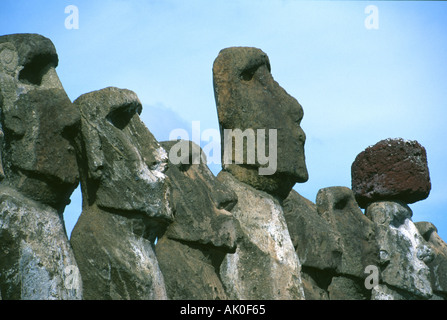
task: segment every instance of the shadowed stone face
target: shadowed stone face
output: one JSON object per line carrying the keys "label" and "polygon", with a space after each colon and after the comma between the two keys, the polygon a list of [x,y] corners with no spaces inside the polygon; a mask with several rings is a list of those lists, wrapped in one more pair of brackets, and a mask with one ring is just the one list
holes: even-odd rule
{"label": "shadowed stone face", "polygon": [[289,196],[283,201],[284,213],[291,238],[297,253],[303,266],[325,270],[335,270],[340,267],[343,252],[343,248],[340,243],[341,239],[341,235],[326,218],[318,214],[316,205],[292,189]]}
{"label": "shadowed stone face", "polygon": [[0,37],[0,78],[1,96],[0,103],[2,111],[1,119],[4,136],[3,165],[7,183],[14,188],[35,200],[52,206],[60,210],[68,203],[68,199],[78,182],[78,170],[72,141],[80,119],[78,111],[72,104],[65,92],[59,80],[55,70],[58,60],[55,49],[50,40],[39,35],[29,34],[18,34]]}
{"label": "shadowed stone face", "polygon": [[341,252],[340,263],[336,269],[339,274],[349,275],[362,279],[366,265],[377,265],[378,250],[375,235],[374,224],[362,213],[355,200],[352,190],[346,187],[327,187],[319,190],[317,194],[316,203],[318,214],[330,224],[332,229],[340,235],[339,241]]}
{"label": "shadowed stone face", "polygon": [[433,260],[426,263],[430,269],[431,276],[430,278],[433,292],[445,296],[447,292],[447,245],[441,237],[439,236],[437,228],[430,222],[416,222],[415,225],[419,232],[430,248],[433,253]]}
{"label": "shadowed stone face", "polygon": [[85,299],[166,299],[165,285],[153,248],[154,239],[159,236],[173,218],[169,201],[169,182],[164,173],[167,166],[167,154],[140,120],[139,116],[142,106],[136,94],[129,90],[110,87],[82,95],[73,103],[79,107],[81,115],[81,129],[76,141],[83,199],[83,211],[72,232],[71,242],[83,281],[83,290]]}
{"label": "shadowed stone face", "polygon": [[[175,213],[175,221],[167,228],[166,232],[156,245],[157,258],[165,280],[167,292],[170,299],[228,299],[218,274],[218,271],[225,254],[235,250],[237,238],[240,234],[239,224],[229,211],[237,204],[237,197],[235,193],[219,181],[212,173],[206,165],[206,158],[199,146],[190,141],[180,140],[161,142],[161,145],[168,151],[171,156],[169,167],[166,173],[172,183],[172,189],[171,198]],[[179,164],[172,161],[172,153],[178,146],[182,149],[189,149],[188,154],[183,154]]]}
{"label": "shadowed stone face", "polygon": [[253,129],[256,133],[258,129],[265,129],[266,135],[265,146],[268,154],[269,129],[277,129],[277,166],[274,175],[258,175],[258,169],[261,165],[258,160],[259,149],[255,148],[256,154],[256,164],[248,164],[244,153],[244,164],[223,164],[223,168],[236,176],[239,180],[247,183],[258,189],[285,197],[296,182],[304,182],[308,180],[308,174],[305,162],[304,149],[305,135],[300,126],[303,115],[303,109],[296,99],[289,95],[273,78],[270,71],[270,63],[266,54],[259,49],[246,47],[234,47],[222,50],[214,62],[213,71],[214,88],[222,139],[224,138],[224,129],[239,129],[243,131],[247,129]]}
{"label": "shadowed stone face", "polygon": [[[0,37],[0,145],[2,166],[0,172],[0,290],[3,299],[44,300],[82,299],[82,286],[76,261],[66,234],[62,219],[62,213],[72,192],[78,183],[78,169],[74,149],[72,145],[80,120],[79,113],[66,94],[59,80],[55,70],[58,60],[55,48],[50,40],[42,36],[34,34],[17,34]],[[70,270],[73,281],[67,282],[67,270]]]}
{"label": "shadowed stone face", "polygon": [[172,197],[175,208],[175,220],[169,227],[165,235],[172,239],[193,242],[234,250],[237,233],[235,220],[230,212],[237,202],[237,195],[221,183],[207,167],[205,155],[201,151],[200,147],[192,142],[182,140],[161,142],[161,144],[166,150],[170,150],[172,146],[179,143],[188,145],[190,152],[189,157],[201,155],[200,164],[191,164],[199,161],[182,161],[189,164],[174,164],[170,162],[167,174],[171,179],[172,185]]}
{"label": "shadowed stone face", "polygon": [[[51,86],[51,78],[55,79],[55,69],[58,64],[58,56],[52,41],[38,34],[13,34],[0,37],[0,68],[1,72],[25,84],[46,87]],[[52,86],[57,87],[59,83],[55,80]]]}
{"label": "shadowed stone face", "polygon": [[430,270],[427,264],[433,260],[433,252],[429,245],[425,242],[411,219],[412,215],[412,211],[405,203],[397,201],[378,201],[368,205],[366,212],[366,216],[370,218],[375,224],[377,242],[380,250],[379,258],[380,263],[383,267],[381,271],[381,277],[383,284],[391,286],[395,288],[402,289],[414,295],[424,298],[430,298],[432,294],[432,288],[430,282]]}
{"label": "shadowed stone face", "polygon": [[167,163],[167,154],[138,117],[143,107],[134,92],[127,90],[110,87],[83,95],[74,102],[80,109],[82,121],[81,138],[77,143],[82,150],[79,154],[81,163],[85,164],[81,167],[81,182],[84,186],[83,194],[85,203],[91,205],[95,203],[101,208],[143,213],[150,217],[154,217],[171,220],[172,216],[170,208],[167,204],[169,189],[164,173]]}

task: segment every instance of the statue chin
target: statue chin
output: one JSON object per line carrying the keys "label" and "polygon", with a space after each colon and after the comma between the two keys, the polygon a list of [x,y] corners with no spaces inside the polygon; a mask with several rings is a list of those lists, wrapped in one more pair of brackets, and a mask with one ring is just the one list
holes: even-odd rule
{"label": "statue chin", "polygon": [[284,173],[278,172],[272,175],[259,175],[257,167],[240,165],[231,164],[225,166],[224,170],[232,174],[238,180],[249,185],[254,188],[268,193],[277,197],[282,200],[286,198],[295,184],[295,183],[300,182],[307,181],[307,170],[303,170],[306,172],[301,176],[294,176],[289,173]]}
{"label": "statue chin", "polygon": [[18,174],[13,174],[11,178],[8,177],[9,185],[30,199],[40,203],[48,205],[55,209],[61,214],[70,202],[70,196],[76,187],[73,183],[64,182],[56,177],[41,176],[39,173],[32,173],[28,172],[26,176],[22,171]]}

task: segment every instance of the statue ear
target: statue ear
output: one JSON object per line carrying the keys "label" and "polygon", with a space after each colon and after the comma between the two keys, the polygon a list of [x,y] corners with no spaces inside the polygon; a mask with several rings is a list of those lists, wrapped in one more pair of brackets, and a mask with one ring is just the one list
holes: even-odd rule
{"label": "statue ear", "polygon": [[16,48],[12,42],[5,42],[0,44],[0,71],[4,72],[13,77],[18,67],[19,59],[18,53]]}

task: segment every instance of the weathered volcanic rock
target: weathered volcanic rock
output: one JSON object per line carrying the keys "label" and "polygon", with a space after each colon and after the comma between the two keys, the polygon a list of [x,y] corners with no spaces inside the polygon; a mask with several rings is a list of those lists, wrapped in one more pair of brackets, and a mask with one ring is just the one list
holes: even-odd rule
{"label": "weathered volcanic rock", "polygon": [[416,222],[415,224],[419,232],[432,250],[434,256],[433,260],[426,263],[429,266],[431,275],[431,283],[434,294],[437,294],[447,300],[447,244],[440,237],[437,229],[432,223],[428,222]]}
{"label": "weathered volcanic rock", "polygon": [[42,87],[55,86],[59,87],[60,83],[55,70],[58,64],[58,56],[55,48],[51,40],[40,35],[36,34],[13,34],[0,37],[0,57],[1,71],[6,74],[14,78],[23,84],[36,85]]}
{"label": "weathered volcanic rock", "polygon": [[366,266],[371,265],[377,265],[378,261],[378,247],[376,242],[374,225],[362,212],[358,206],[350,189],[345,187],[327,187],[319,190],[317,196],[316,203],[318,214],[326,220],[330,224],[332,229],[340,235],[340,249],[342,253],[338,261],[340,262],[336,269],[337,274],[347,275],[361,279],[364,279]]}
{"label": "weathered volcanic rock", "polygon": [[370,293],[364,288],[365,266],[378,263],[378,248],[375,242],[374,227],[373,223],[363,215],[354,198],[352,191],[345,187],[331,187],[318,190],[316,205],[293,190],[283,202],[286,220],[302,266],[302,274],[306,299],[357,300],[369,299]]}
{"label": "weathered volcanic rock", "polygon": [[318,214],[316,205],[312,202],[302,196],[293,189],[289,195],[283,202],[284,213],[290,235],[298,256],[303,268],[314,268],[325,272],[329,270],[335,271],[340,266],[342,254],[341,236],[328,221]]}
{"label": "weathered volcanic rock", "polygon": [[354,278],[342,276],[335,276],[331,279],[331,283],[328,287],[329,299],[332,300],[369,300],[370,296],[369,292],[365,289],[363,280],[358,278]]}
{"label": "weathered volcanic rock", "polygon": [[302,267],[301,273],[306,300],[328,300],[329,296],[327,290],[331,280],[341,263],[342,254],[341,235],[335,230],[331,224],[318,214],[316,205],[292,189],[289,195],[282,203],[285,217],[291,238]]}
{"label": "weathered volcanic rock", "polygon": [[[208,168],[206,157],[201,148],[191,141],[180,140],[163,142],[159,143],[169,153],[172,148],[182,148],[189,151],[181,162],[175,164],[170,161],[166,174],[171,180],[171,196],[175,219],[166,231],[165,235],[172,239],[225,248],[234,252],[237,235],[237,222],[230,212],[237,202],[237,197],[235,193],[219,181]],[[193,156],[201,157],[199,161],[193,160]]]}
{"label": "weathered volcanic rock", "polygon": [[[31,34],[14,34],[0,37],[0,64],[1,68],[0,77],[2,119],[2,128],[4,135],[3,144],[8,147],[2,152],[3,168],[7,176],[6,183],[34,200],[48,204],[61,212],[69,201],[69,197],[78,184],[79,177],[75,154],[72,144],[73,136],[79,123],[79,112],[72,104],[59,80],[55,69],[58,60],[56,51],[50,40],[39,35]],[[30,67],[34,76],[39,76],[38,81],[30,81],[22,74],[27,72]]]}
{"label": "weathered volcanic rock", "polygon": [[74,103],[80,109],[82,122],[81,134],[77,142],[81,176],[81,184],[84,183],[83,196],[88,204],[94,202],[102,209],[133,211],[142,213],[149,217],[164,220],[172,220],[172,212],[168,201],[169,191],[169,184],[164,173],[167,168],[168,158],[166,151],[161,147],[152,134],[138,117],[142,110],[142,106],[136,94],[129,90],[109,87],[104,89],[88,93],[79,97]]}
{"label": "weathered volcanic rock", "polygon": [[164,277],[168,299],[177,300],[224,300],[228,298],[222,283],[218,275],[218,268],[226,252],[221,252],[210,246],[206,246],[182,242],[176,240],[172,240],[167,237],[163,237],[157,242],[156,249],[156,253],[160,268]]}
{"label": "weathered volcanic rock", "polygon": [[241,182],[227,172],[221,171],[217,177],[222,183],[235,192],[238,197],[238,201],[232,212],[234,216],[240,223],[242,236],[238,242],[235,253],[226,255],[220,268],[220,273],[222,281],[230,299],[304,299],[304,291],[300,273],[301,267],[298,256],[295,252],[287,227],[282,207],[277,199],[262,191],[257,190],[246,184]]}
{"label": "weathered volcanic rock", "polygon": [[81,115],[81,130],[76,139],[76,149],[78,158],[83,199],[83,211],[71,234],[71,241],[83,280],[84,299],[167,299],[163,276],[160,271],[153,247],[154,241],[172,220],[172,211],[169,201],[169,180],[164,174],[168,161],[166,152],[158,143],[139,118],[142,107],[135,93],[128,90],[109,87],[83,95],[73,103],[79,107]]}
{"label": "weathered volcanic rock", "polygon": [[4,108],[3,115],[4,119],[5,143],[9,147],[3,154],[4,168],[8,174],[8,183],[27,196],[39,202],[46,203],[61,212],[69,202],[70,197],[79,180],[78,169],[74,149],[71,141],[75,132],[80,119],[78,110],[74,107],[62,89],[35,89],[20,95],[14,103],[14,108]]}
{"label": "weathered volcanic rock", "polygon": [[[301,276],[303,285],[304,294],[306,300],[329,300],[327,289],[327,284],[321,284],[321,281],[316,280],[306,271],[302,270]],[[326,278],[324,274],[321,270],[315,270],[316,272],[317,278]]]}
{"label": "weathered volcanic rock", "polygon": [[368,203],[380,200],[397,200],[402,201],[408,204],[427,198],[431,188],[426,152],[425,148],[416,141],[408,141],[401,139],[386,139],[379,142],[373,146],[367,148],[357,156],[351,167],[352,183],[352,187],[357,201],[362,208],[366,207]]}
{"label": "weathered volcanic rock", "polygon": [[[237,299],[303,299],[304,295],[300,272],[301,266],[290,236],[279,200],[285,199],[296,182],[305,182],[309,178],[305,163],[304,150],[305,135],[299,125],[303,115],[303,110],[300,104],[275,82],[270,72],[270,63],[266,54],[257,48],[241,47],[234,47],[221,50],[213,65],[213,83],[222,140],[222,156],[223,170],[217,178],[238,195],[238,203],[231,212],[241,225],[242,237],[238,242],[236,252],[232,254],[227,254],[220,268],[221,279],[230,298]],[[247,136],[246,144],[243,143],[243,134]]]}
{"label": "weathered volcanic rock", "polygon": [[[266,54],[261,49],[246,47],[234,47],[221,50],[213,65],[213,79],[214,89],[223,147],[222,157],[223,169],[230,172],[239,180],[256,188],[278,196],[285,199],[295,183],[308,181],[308,174],[305,162],[304,148],[305,134],[299,125],[303,116],[303,109],[296,99],[289,95],[273,78],[270,71],[270,63]],[[247,133],[253,132],[256,139],[251,150],[249,144],[240,153],[236,149],[236,141],[228,146],[225,137],[226,130],[238,130]],[[274,155],[269,163],[262,163],[260,156],[268,155]],[[242,163],[236,163],[236,156],[242,152],[244,157]],[[265,169],[271,166],[272,172],[263,175],[260,169]],[[264,142],[257,129],[264,130],[266,138]],[[275,130],[277,136],[275,141],[269,130]],[[230,150],[233,157],[227,160],[226,155]],[[250,162],[248,156],[254,156],[255,161]],[[269,146],[271,141],[276,142]],[[262,146],[260,150],[258,143]]]}
{"label": "weathered volcanic rock", "polygon": [[80,118],[78,110],[74,107],[65,92],[58,78],[55,68],[58,62],[57,53],[51,41],[43,36],[32,34],[16,34],[0,37],[0,90],[1,126],[2,136],[0,148],[2,167],[0,171],[1,186],[0,197],[0,288],[2,299],[82,299],[82,286],[77,265],[66,235],[62,215],[71,194],[79,182],[79,177],[73,145],[73,137],[77,130]]}
{"label": "weathered volcanic rock", "polygon": [[178,163],[173,163],[170,158],[169,167],[165,174],[170,178],[172,188],[171,197],[175,218],[174,222],[170,224],[162,238],[157,242],[156,253],[161,270],[164,276],[169,299],[226,299],[227,297],[219,277],[219,268],[225,254],[235,251],[238,232],[238,224],[230,212],[237,202],[236,194],[218,181],[206,165],[206,158],[200,147],[192,142],[180,140],[160,143],[170,153],[179,150],[187,150]]}
{"label": "weathered volcanic rock", "polygon": [[153,243],[148,236],[152,231],[150,223],[144,218],[140,216],[130,217],[124,213],[120,214],[108,212],[100,209],[95,205],[83,211],[71,235],[71,241],[83,282],[84,299],[89,300],[142,300],[167,299],[164,278],[161,272],[154,252]]}
{"label": "weathered volcanic rock", "polygon": [[418,298],[407,291],[388,285],[385,283],[381,283],[371,289],[371,300],[419,300],[420,298],[421,297]]}
{"label": "weathered volcanic rock", "polygon": [[[432,295],[432,290],[430,280],[430,270],[426,263],[430,262],[433,258],[433,253],[420,234],[411,219],[412,213],[411,209],[405,204],[401,202],[391,201],[381,201],[370,204],[366,210],[366,214],[375,224],[377,242],[379,246],[380,262],[375,266],[380,266],[381,270],[381,280],[387,289],[384,293],[380,294],[380,288],[375,290],[379,299],[382,296],[388,299],[401,299],[403,295],[401,291],[415,298],[424,299],[429,299]],[[392,294],[396,291],[396,295]]]}
{"label": "weathered volcanic rock", "polygon": [[4,300],[69,300],[82,298],[82,283],[78,267],[66,234],[63,222],[55,209],[28,198],[11,188],[1,185],[0,190],[0,287],[1,295]]}

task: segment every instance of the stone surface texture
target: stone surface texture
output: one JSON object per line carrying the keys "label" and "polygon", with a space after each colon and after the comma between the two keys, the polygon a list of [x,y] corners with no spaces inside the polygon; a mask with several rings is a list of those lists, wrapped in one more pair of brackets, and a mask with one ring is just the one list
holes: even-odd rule
{"label": "stone surface texture", "polygon": [[139,115],[142,109],[141,103],[135,93],[129,90],[110,87],[82,95],[73,103],[79,108],[81,115],[81,129],[75,141],[78,158],[83,199],[83,211],[72,232],[71,241],[83,280],[84,298],[89,299],[139,300],[167,298],[165,285],[155,254],[153,246],[155,240],[173,219],[169,198],[170,191],[169,180],[165,175],[168,159],[167,154],[140,120]]}
{"label": "stone surface texture", "polygon": [[0,186],[0,289],[2,298],[6,300],[77,300],[82,298],[82,284],[79,270],[62,221],[55,209],[37,202],[22,195],[15,190],[4,186]]}
{"label": "stone surface texture", "polygon": [[[285,198],[295,183],[308,181],[308,176],[304,151],[305,135],[300,126],[303,115],[303,109],[296,99],[289,95],[272,77],[269,57],[260,49],[248,47],[233,47],[223,49],[215,60],[213,66],[213,81],[222,141],[223,169],[229,171],[241,181],[250,185],[257,189]],[[268,175],[258,175],[258,168],[267,166],[259,162],[259,154],[264,155],[256,146],[255,150],[256,160],[254,164],[249,164],[246,155],[248,148],[244,148],[244,161],[242,165],[234,162],[230,164],[224,163],[225,145],[224,136],[225,130],[235,130],[240,129],[243,133],[247,130],[264,130],[267,138],[269,129],[277,130],[277,141],[275,150],[277,154],[277,163],[275,173]],[[233,158],[235,154],[235,142],[232,146]],[[268,141],[266,137],[265,149],[268,150]],[[261,138],[256,134],[257,141]]]}
{"label": "stone surface texture", "polygon": [[401,202],[389,201],[381,201],[370,204],[366,210],[366,215],[375,223],[376,229],[376,236],[379,247],[379,264],[382,268],[381,275],[382,282],[387,285],[389,289],[395,288],[416,297],[428,299],[432,296],[432,288],[430,282],[430,270],[426,263],[430,262],[433,258],[433,253],[420,234],[411,219],[412,215],[411,209],[405,204]]}
{"label": "stone surface texture", "polygon": [[79,174],[73,144],[73,137],[80,120],[79,113],[69,99],[60,82],[55,69],[58,63],[58,57],[53,43],[45,37],[35,34],[15,34],[0,37],[0,142],[1,167],[0,174],[0,284],[1,297],[6,300],[17,299],[29,300],[82,299],[82,288],[78,267],[66,234],[62,214],[71,194],[79,183]]}
{"label": "stone surface texture", "polygon": [[257,190],[246,184],[242,183],[229,173],[225,172],[220,172],[217,177],[222,183],[235,192],[238,197],[238,201],[232,212],[235,218],[239,221],[242,232],[242,238],[238,241],[235,253],[226,255],[220,268],[220,275],[230,299],[258,299],[265,300],[304,299],[304,292],[300,272],[301,266],[289,234],[282,207],[276,199],[265,192]]}
{"label": "stone surface texture", "polygon": [[371,265],[377,265],[378,249],[375,238],[375,231],[374,224],[363,213],[358,206],[350,189],[346,187],[327,187],[319,190],[316,199],[317,212],[322,217],[340,234],[340,243],[342,252],[340,262],[336,269],[337,273],[356,277],[361,279],[364,278],[364,271],[366,266]]}
{"label": "stone surface texture", "polygon": [[426,263],[430,269],[431,278],[431,284],[434,294],[442,298],[447,298],[447,245],[444,241],[438,234],[437,228],[431,222],[416,222],[415,224],[419,232],[433,253],[434,259]]}
{"label": "stone surface texture", "polygon": [[285,217],[291,238],[303,268],[311,268],[334,273],[340,267],[343,251],[341,234],[325,219],[318,213],[316,204],[305,198],[293,189],[284,201],[283,205]]}
{"label": "stone surface texture", "polygon": [[229,210],[233,209],[237,202],[236,194],[218,181],[206,165],[207,161],[206,157],[199,146],[189,141],[180,140],[163,142],[161,144],[169,154],[178,150],[188,150],[178,164],[173,162],[170,157],[169,167],[166,173],[172,183],[171,199],[175,219],[158,242],[156,246],[156,252],[160,268],[164,276],[169,299],[228,299],[220,279],[218,270],[226,253],[234,252],[239,231],[237,222]]}
{"label": "stone surface texture", "polygon": [[[384,139],[360,152],[351,164],[351,186],[322,186],[312,200],[302,196],[295,185],[309,179],[304,148],[306,137],[301,127],[303,107],[274,80],[268,55],[254,47],[229,47],[219,52],[212,66],[212,80],[221,136],[222,170],[215,176],[210,170],[204,150],[192,141],[178,140],[159,142],[141,120],[142,104],[135,92],[111,86],[84,94],[71,103],[56,73],[59,58],[51,40],[37,34],[13,34],[0,37],[0,300],[381,300],[447,300],[447,244],[440,238],[437,228],[430,222],[413,222],[409,204],[428,198],[431,188],[426,149],[418,142],[401,139]],[[79,182],[82,190],[82,211],[69,240],[64,225],[64,211]]]}
{"label": "stone surface texture", "polygon": [[416,141],[400,139],[388,139],[382,140],[358,154],[351,167],[352,183],[352,187],[357,201],[362,208],[366,208],[367,204],[379,200],[399,200],[409,204],[427,198],[431,189],[431,185],[427,160],[426,149]]}
{"label": "stone surface texture", "polygon": [[[213,85],[222,140],[222,170],[218,176],[219,180],[237,195],[238,202],[231,212],[240,224],[242,236],[238,242],[235,253],[226,255],[220,269],[221,278],[230,298],[235,299],[304,299],[304,290],[301,275],[301,265],[291,239],[281,203],[288,195],[296,182],[305,182],[308,178],[304,152],[305,135],[300,126],[303,115],[303,109],[296,99],[289,95],[272,77],[269,58],[261,49],[246,47],[232,47],[220,51],[213,65]],[[231,140],[226,136],[229,131],[254,132],[256,144],[248,138],[242,151],[237,148],[237,137]],[[265,151],[274,157],[269,160],[274,160],[273,172],[265,174],[264,169],[269,168],[272,163],[264,164]],[[243,152],[242,162],[237,156]],[[230,149],[232,157],[226,157]]]}

